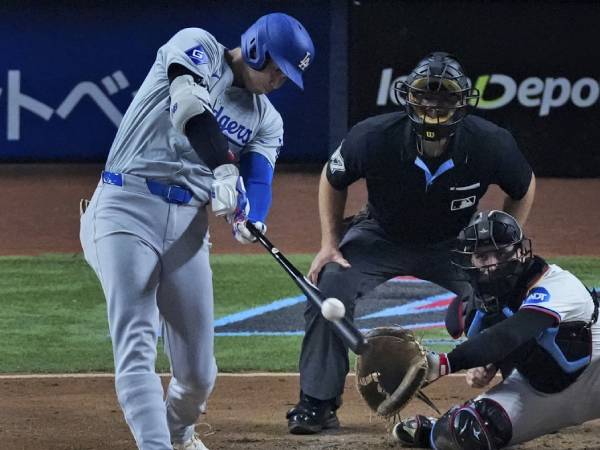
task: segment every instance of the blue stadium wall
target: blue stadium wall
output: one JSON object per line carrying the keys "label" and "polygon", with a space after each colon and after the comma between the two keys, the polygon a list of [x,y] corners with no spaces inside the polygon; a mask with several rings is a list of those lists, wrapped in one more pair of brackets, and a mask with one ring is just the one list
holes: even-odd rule
{"label": "blue stadium wall", "polygon": [[269,96],[284,118],[286,142],[279,161],[294,163],[322,163],[344,135],[348,127],[370,115],[398,109],[389,91],[394,81],[403,78],[420,57],[435,49],[455,52],[484,96],[476,112],[511,130],[539,176],[600,176],[600,120],[599,95],[600,58],[595,57],[595,29],[600,21],[600,2],[505,2],[312,0],[308,1],[228,1],[164,2],[131,0],[127,2],[52,2],[2,2],[0,15],[0,162],[68,161],[104,161],[122,115],[155,59],[156,50],[180,28],[193,26],[207,29],[228,47],[238,46],[241,33],[258,17],[267,12],[284,11],[300,19],[310,31],[316,44],[316,62],[307,73],[304,93],[290,84]]}
{"label": "blue stadium wall", "polygon": [[132,1],[125,2],[107,2],[93,6],[83,6],[86,2],[56,2],[51,6],[29,5],[22,2],[0,5],[0,161],[103,161],[106,157],[119,121],[155,59],[157,49],[181,28],[198,27],[206,29],[228,48],[239,46],[241,33],[255,20],[267,12],[284,11],[299,19],[311,33],[316,47],[315,63],[307,73],[304,93],[289,83],[269,97],[284,118],[286,144],[280,159],[290,161],[320,161],[328,153],[330,122],[329,94],[331,85],[329,65],[331,23],[333,19],[329,2],[236,1],[172,2]]}

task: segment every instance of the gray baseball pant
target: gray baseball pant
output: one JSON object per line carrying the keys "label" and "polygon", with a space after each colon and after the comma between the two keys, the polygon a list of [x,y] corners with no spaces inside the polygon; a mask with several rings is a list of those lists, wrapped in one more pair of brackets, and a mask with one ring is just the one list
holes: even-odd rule
{"label": "gray baseball pant", "polygon": [[[193,200],[185,205],[169,203],[149,192],[143,178],[123,174],[124,186],[116,186],[100,182],[81,221],[80,237],[86,260],[97,274],[106,298],[109,328],[113,346],[116,393],[126,420],[140,450],[172,449],[171,443],[189,439],[202,407],[213,388],[217,372],[213,351],[213,307],[212,274],[209,263],[208,223],[205,205]],[[161,319],[165,349],[170,361],[172,375],[165,401],[160,380],[155,371],[156,349]]]}

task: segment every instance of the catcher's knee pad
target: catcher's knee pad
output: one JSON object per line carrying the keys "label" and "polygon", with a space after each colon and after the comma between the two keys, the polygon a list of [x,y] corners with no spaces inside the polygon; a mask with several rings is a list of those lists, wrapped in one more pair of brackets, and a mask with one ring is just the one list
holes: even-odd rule
{"label": "catcher's knee pad", "polygon": [[510,440],[512,436],[512,425],[507,413],[499,403],[487,398],[476,400],[471,400],[461,407],[456,406],[443,415],[435,424],[432,431],[431,438],[434,448],[448,450],[459,450],[463,449],[476,450],[494,450],[504,447]]}

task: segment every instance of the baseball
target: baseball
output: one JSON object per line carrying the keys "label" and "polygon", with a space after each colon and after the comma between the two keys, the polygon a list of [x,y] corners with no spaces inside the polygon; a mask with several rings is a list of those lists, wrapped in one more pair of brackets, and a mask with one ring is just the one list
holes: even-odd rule
{"label": "baseball", "polygon": [[343,318],[345,314],[345,307],[343,303],[339,299],[335,298],[327,298],[323,303],[321,309],[322,314],[327,320],[331,321],[335,321],[339,320]]}

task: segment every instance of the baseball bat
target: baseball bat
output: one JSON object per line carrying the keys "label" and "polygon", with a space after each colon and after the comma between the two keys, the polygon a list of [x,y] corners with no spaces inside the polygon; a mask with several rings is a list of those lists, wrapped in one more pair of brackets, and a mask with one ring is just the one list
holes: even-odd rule
{"label": "baseball bat", "polygon": [[[251,233],[276,260],[311,302],[320,309],[325,298],[321,291],[304,276],[299,271],[264,235],[261,231],[256,228],[251,222],[247,221],[246,226]],[[345,317],[336,321],[327,321],[338,335],[353,352],[358,355],[364,353],[369,345],[363,334]]]}

